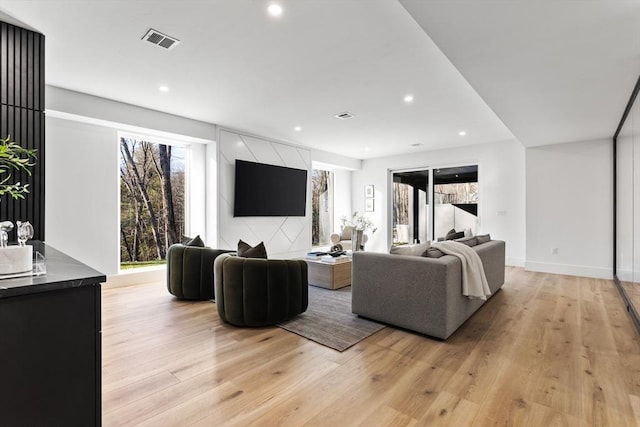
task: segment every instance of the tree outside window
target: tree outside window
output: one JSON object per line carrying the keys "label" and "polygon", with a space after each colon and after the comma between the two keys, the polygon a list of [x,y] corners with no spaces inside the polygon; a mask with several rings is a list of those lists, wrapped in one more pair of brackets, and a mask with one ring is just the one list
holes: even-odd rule
{"label": "tree outside window", "polygon": [[184,234],[185,220],[185,148],[173,145],[161,144],[145,140],[122,136],[120,140],[121,240],[121,268],[126,268],[165,263],[167,249],[171,244],[180,242]]}
{"label": "tree outside window", "polygon": [[313,169],[311,174],[312,188],[312,246],[331,245],[330,236],[333,231],[333,206],[333,172],[324,170]]}

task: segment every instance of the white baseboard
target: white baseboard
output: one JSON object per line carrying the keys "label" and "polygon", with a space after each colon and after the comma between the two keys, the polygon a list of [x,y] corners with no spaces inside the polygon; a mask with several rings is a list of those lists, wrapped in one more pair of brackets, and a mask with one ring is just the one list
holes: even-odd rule
{"label": "white baseboard", "polygon": [[103,286],[103,288],[111,288],[129,286],[143,283],[160,282],[166,282],[166,266],[157,266],[155,267],[141,268],[125,270],[116,275],[108,276],[107,281]]}
{"label": "white baseboard", "polygon": [[507,266],[518,267],[525,267],[525,261],[524,259],[516,258],[506,258],[505,263]]}
{"label": "white baseboard", "polygon": [[557,274],[595,278],[612,280],[613,276],[612,269],[610,268],[573,265],[548,263],[529,261],[525,261],[525,270]]}

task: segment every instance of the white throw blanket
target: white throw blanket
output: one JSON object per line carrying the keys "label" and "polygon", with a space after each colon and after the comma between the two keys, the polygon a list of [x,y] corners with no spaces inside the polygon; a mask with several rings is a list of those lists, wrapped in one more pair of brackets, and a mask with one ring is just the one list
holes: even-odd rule
{"label": "white throw blanket", "polygon": [[434,242],[432,246],[438,249],[444,253],[458,257],[461,261],[462,267],[462,294],[470,298],[475,298],[485,300],[492,294],[487,281],[482,262],[478,254],[470,247],[463,243],[450,241]]}

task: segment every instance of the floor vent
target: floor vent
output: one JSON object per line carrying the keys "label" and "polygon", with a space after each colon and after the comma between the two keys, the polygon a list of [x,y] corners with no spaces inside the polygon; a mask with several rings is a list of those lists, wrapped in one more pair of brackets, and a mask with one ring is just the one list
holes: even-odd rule
{"label": "floor vent", "polygon": [[343,113],[336,114],[335,117],[342,120],[346,120],[354,117],[354,115],[348,112],[341,112]]}
{"label": "floor vent", "polygon": [[176,46],[181,42],[178,39],[168,36],[153,29],[149,29],[142,39],[162,48],[169,50],[173,49]]}

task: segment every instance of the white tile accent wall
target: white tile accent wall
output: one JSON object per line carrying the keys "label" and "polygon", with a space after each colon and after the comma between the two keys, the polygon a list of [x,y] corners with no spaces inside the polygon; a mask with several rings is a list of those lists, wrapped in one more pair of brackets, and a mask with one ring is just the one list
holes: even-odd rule
{"label": "white tile accent wall", "polygon": [[[311,154],[310,150],[252,136],[242,134],[233,130],[220,129],[218,137],[219,147],[219,233],[219,248],[236,249],[239,238],[253,246],[263,241],[267,250],[269,258],[289,258],[303,256],[311,249],[311,201],[310,186]],[[308,170],[306,217],[233,217],[233,208],[235,165],[236,159]]]}

